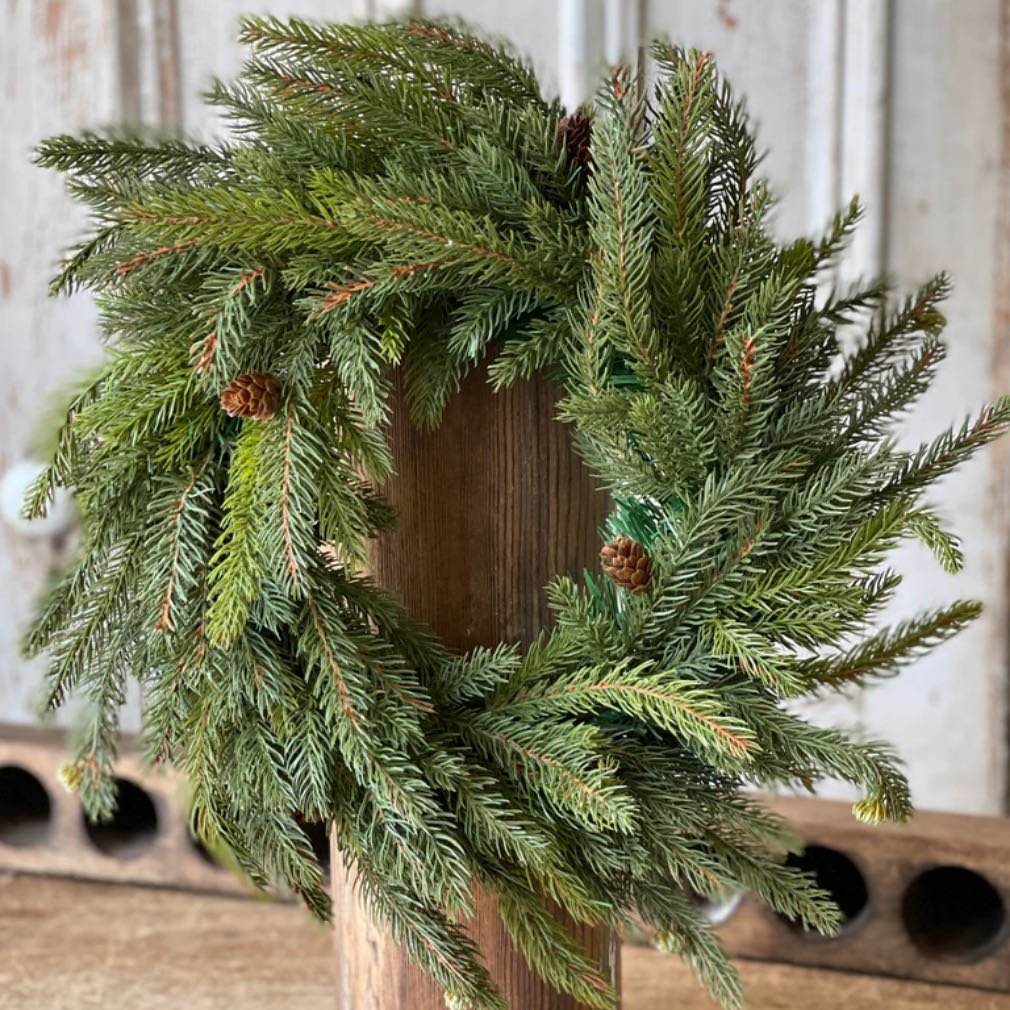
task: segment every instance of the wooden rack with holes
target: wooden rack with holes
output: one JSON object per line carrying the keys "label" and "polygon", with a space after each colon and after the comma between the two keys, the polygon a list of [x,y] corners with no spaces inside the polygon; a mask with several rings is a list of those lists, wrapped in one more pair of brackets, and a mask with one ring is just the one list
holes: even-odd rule
{"label": "wooden rack with holes", "polygon": [[747,898],[709,909],[710,917],[729,950],[743,957],[1010,992],[1010,819],[921,812],[907,825],[866,826],[854,820],[849,804],[807,799],[776,800],[773,805],[790,820],[807,845],[803,853],[790,859],[814,872],[821,886],[832,893],[846,917],[840,934],[833,939],[806,933]]}
{"label": "wooden rack with holes", "polygon": [[[863,826],[854,819],[848,804],[806,799],[773,801],[773,806],[789,819],[805,842],[805,852],[791,859],[812,871],[838,902],[847,919],[838,938],[828,939],[805,933],[748,898],[737,897],[705,911],[730,951],[743,958],[851,971],[1010,992],[1010,820],[922,812],[908,825]],[[127,749],[120,763],[121,786],[119,814],[110,825],[88,825],[77,798],[60,786],[57,773],[67,756],[61,733],[0,726],[0,869],[176,887],[230,894],[248,893],[247,886],[214,863],[190,836],[178,775],[146,773]],[[321,832],[312,842],[323,855],[327,842]],[[654,962],[655,971],[665,971],[666,959]]]}
{"label": "wooden rack with holes", "polygon": [[[248,893],[249,887],[235,875],[215,863],[189,832],[180,776],[166,772],[146,772],[126,747],[119,763],[119,809],[109,824],[91,824],[84,816],[78,798],[62,788],[57,773],[68,757],[63,733],[0,726],[0,870],[61,875],[126,883],[150,884],[235,894]],[[325,834],[312,839],[320,854],[329,854]]]}

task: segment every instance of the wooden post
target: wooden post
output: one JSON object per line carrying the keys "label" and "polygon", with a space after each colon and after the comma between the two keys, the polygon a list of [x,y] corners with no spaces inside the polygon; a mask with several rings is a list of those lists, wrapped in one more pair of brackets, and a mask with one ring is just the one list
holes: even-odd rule
{"label": "wooden post", "polygon": [[[398,474],[385,490],[400,516],[398,529],[377,541],[371,558],[375,580],[391,589],[413,614],[425,620],[450,647],[461,650],[502,641],[528,643],[550,619],[542,586],[554,575],[595,565],[606,502],[572,450],[568,431],[554,420],[557,392],[546,382],[536,381],[493,395],[482,370],[476,370],[449,405],[437,432],[418,431],[408,420],[398,375],[390,437]],[[369,920],[335,852],[333,880],[338,1010],[445,1010],[443,994]],[[512,946],[500,922],[492,895],[479,894],[470,931],[485,953],[487,966],[514,1010],[575,1010],[582,1006],[540,982]],[[618,943],[611,930],[571,925],[572,933],[614,982],[618,983]]]}

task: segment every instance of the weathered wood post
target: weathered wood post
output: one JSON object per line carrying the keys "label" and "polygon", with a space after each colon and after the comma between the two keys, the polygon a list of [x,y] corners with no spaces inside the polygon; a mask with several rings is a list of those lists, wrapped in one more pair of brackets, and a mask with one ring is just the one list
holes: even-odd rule
{"label": "weathered wood post", "polygon": [[[553,574],[578,571],[595,562],[606,501],[574,453],[567,430],[553,419],[558,392],[544,381],[533,381],[495,395],[479,369],[467,379],[436,432],[419,432],[407,418],[400,386],[396,388],[390,436],[398,473],[386,490],[400,517],[398,529],[375,543],[371,566],[377,581],[393,590],[413,614],[425,620],[449,646],[460,650],[505,641],[529,642],[549,620],[543,586]],[[443,995],[370,921],[336,857],[333,876],[338,1010],[446,1010]],[[486,953],[487,965],[514,1010],[575,1010],[582,1005],[542,984],[513,947],[498,918],[493,897],[479,895],[471,932]],[[572,925],[572,934],[617,983],[619,954],[616,937],[607,929]]]}

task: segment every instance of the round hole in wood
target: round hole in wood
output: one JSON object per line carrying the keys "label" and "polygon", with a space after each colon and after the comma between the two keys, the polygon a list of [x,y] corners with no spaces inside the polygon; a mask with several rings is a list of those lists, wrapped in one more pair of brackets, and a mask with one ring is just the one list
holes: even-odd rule
{"label": "round hole in wood", "polygon": [[111,820],[106,822],[92,822],[85,816],[85,826],[89,839],[101,852],[118,859],[131,859],[142,855],[155,841],[159,829],[157,809],[151,797],[144,789],[127,779],[118,778],[116,782],[117,788],[117,808]]}
{"label": "round hole in wood", "polygon": [[325,824],[318,822],[303,822],[301,826],[306,835],[314,853],[324,871],[328,872],[330,867],[330,847],[328,831]]}
{"label": "round hole in wood", "polygon": [[990,954],[1006,933],[1007,916],[1004,901],[994,886],[978,872],[961,866],[944,865],[927,870],[914,879],[906,890],[902,906],[903,921],[909,938],[921,953],[930,959],[968,963],[977,961]]}
{"label": "round hole in wood", "polygon": [[[812,874],[818,887],[829,893],[841,912],[842,922],[837,936],[843,936],[852,932],[864,922],[869,906],[869,893],[865,877],[855,862],[843,852],[822,845],[810,844],[800,853],[792,853],[786,861],[786,865],[795,867]],[[803,930],[801,924],[782,916],[783,921],[796,930],[815,937],[820,935]]]}
{"label": "round hole in wood", "polygon": [[40,780],[25,768],[15,765],[0,766],[0,843],[18,847],[30,847],[43,843],[50,832],[52,810],[50,796]]}

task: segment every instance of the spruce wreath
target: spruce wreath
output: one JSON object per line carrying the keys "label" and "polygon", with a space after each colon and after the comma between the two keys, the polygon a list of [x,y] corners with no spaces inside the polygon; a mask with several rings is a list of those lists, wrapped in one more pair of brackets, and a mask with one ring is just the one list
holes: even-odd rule
{"label": "spruce wreath", "polygon": [[[818,240],[775,241],[747,115],[706,54],[654,45],[658,83],[648,91],[626,68],[613,71],[592,106],[569,114],[543,97],[528,65],[461,27],[427,21],[353,26],[249,18],[241,30],[252,56],[235,83],[215,85],[208,99],[232,122],[232,140],[217,146],[96,134],[48,140],[37,161],[69,174],[72,193],[92,209],[96,226],[54,282],[53,291],[93,290],[110,344],[104,365],[77,392],[27,509],[41,515],[56,488],[73,487],[83,520],[82,550],[43,604],[27,648],[49,654],[48,706],[83,690],[92,712],[65,777],[94,817],[114,809],[118,714],[130,677],[144,685],[144,749],[151,762],[174,761],[191,783],[194,827],[263,886],[282,879],[322,918],[329,914],[323,874],[300,825],[316,820],[332,831],[374,911],[459,1007],[491,1010],[504,1005],[463,926],[476,882],[497,895],[506,930],[543,978],[591,1007],[612,1007],[616,995],[546,910],[545,896],[579,922],[648,922],[662,946],[683,955],[726,1008],[741,999],[734,970],[699,914],[698,899],[744,888],[804,926],[830,933],[838,911],[808,876],[782,862],[789,831],[746,788],[803,786],[833,775],[863,788],[854,813],[867,822],[910,815],[909,789],[888,748],[805,722],[792,700],[889,675],[972,620],[979,605],[964,601],[882,629],[876,619],[900,580],[885,558],[901,537],[919,537],[952,572],[962,564],[957,542],[923,501],[923,491],[1007,427],[1007,399],[912,452],[897,447],[890,425],[925,390],[941,360],[943,276],[896,304],[882,281],[829,292],[823,284],[860,215],[853,201]],[[396,519],[375,489],[392,470],[384,434],[390,368],[402,365],[413,419],[431,426],[469,368],[486,359],[496,388],[546,370],[564,389],[559,418],[572,425],[582,458],[614,499],[599,573],[549,585],[556,622],[525,651],[509,644],[453,655],[360,572],[368,542]]]}

